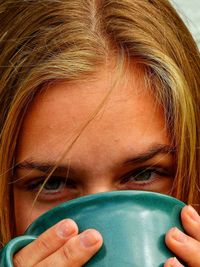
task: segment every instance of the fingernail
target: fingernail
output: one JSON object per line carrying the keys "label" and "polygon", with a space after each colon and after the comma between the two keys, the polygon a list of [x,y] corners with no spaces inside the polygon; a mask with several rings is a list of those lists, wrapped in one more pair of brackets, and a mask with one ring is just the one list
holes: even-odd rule
{"label": "fingernail", "polygon": [[186,235],[177,228],[175,227],[171,229],[171,235],[173,239],[181,243],[184,243],[186,240]]}
{"label": "fingernail", "polygon": [[95,230],[91,229],[86,231],[80,235],[80,241],[85,248],[86,246],[86,248],[94,246],[97,242],[98,243],[101,238],[99,233]]}
{"label": "fingernail", "polygon": [[188,205],[187,208],[187,212],[190,218],[196,222],[200,222],[200,217],[197,212],[192,206]]}
{"label": "fingernail", "polygon": [[174,257],[170,263],[170,267],[183,267],[183,265],[178,261],[176,257]]}
{"label": "fingernail", "polygon": [[62,238],[68,238],[73,235],[76,231],[76,227],[74,222],[71,220],[69,219],[68,219],[61,221],[56,227],[56,232],[57,236],[58,236]]}

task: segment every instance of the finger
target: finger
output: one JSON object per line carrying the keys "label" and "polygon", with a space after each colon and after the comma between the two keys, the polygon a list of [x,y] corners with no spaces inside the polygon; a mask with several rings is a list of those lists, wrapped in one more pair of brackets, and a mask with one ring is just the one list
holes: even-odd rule
{"label": "finger", "polygon": [[181,215],[182,223],[184,228],[189,235],[195,239],[199,241],[200,241],[200,217],[196,211],[192,206],[185,206],[182,210]]}
{"label": "finger", "polygon": [[175,258],[172,258],[168,259],[164,265],[164,267],[185,267],[176,259],[178,258],[173,257]]}
{"label": "finger", "polygon": [[42,234],[34,241],[19,251],[14,257],[14,266],[16,267],[20,266],[21,267],[25,267],[32,266],[40,262],[61,247],[72,237],[78,234],[78,228],[75,222],[70,219],[66,219],[61,221],[57,224],[50,228]]}
{"label": "finger", "polygon": [[166,243],[170,250],[172,250],[176,255],[190,266],[195,267],[199,267],[200,265],[200,243],[196,240],[191,237],[188,236],[175,227],[175,228],[170,229],[165,238]]}
{"label": "finger", "polygon": [[35,266],[36,267],[47,267],[45,266],[52,267],[78,267],[82,266],[99,250],[102,245],[103,242],[102,237],[99,232],[93,229],[88,229],[79,235],[72,238],[64,245],[62,247],[40,263]]}

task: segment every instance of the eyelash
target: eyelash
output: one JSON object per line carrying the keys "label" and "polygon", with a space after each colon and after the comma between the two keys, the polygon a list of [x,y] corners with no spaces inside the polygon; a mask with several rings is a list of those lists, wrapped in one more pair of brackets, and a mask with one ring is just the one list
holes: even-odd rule
{"label": "eyelash", "polygon": [[31,182],[26,185],[25,184],[25,188],[29,191],[35,191],[40,189],[43,185],[44,184],[44,187],[43,187],[42,191],[46,190],[47,191],[51,191],[56,193],[61,189],[53,189],[49,190],[44,188],[50,184],[50,183],[54,182],[59,184],[59,188],[60,187],[62,182],[62,188],[67,187],[72,189],[75,188],[75,182],[73,180],[66,178],[58,176],[52,176],[44,183],[45,178],[44,177],[40,177],[36,179],[38,180],[30,181]]}
{"label": "eyelash", "polygon": [[[149,185],[151,184],[161,177],[168,177],[172,176],[169,170],[166,170],[162,168],[150,168],[146,167],[148,168],[142,168],[132,171],[121,177],[120,182],[121,185],[130,184],[136,185],[140,187],[144,187]],[[44,185],[44,187],[41,192],[41,193],[46,194],[53,194],[59,193],[62,189],[66,188],[71,189],[76,189],[76,182],[69,178],[57,176],[53,176],[49,178],[49,179]],[[31,181],[25,185],[25,188],[29,191],[39,191],[44,182],[45,178],[46,177],[38,177],[37,180]],[[57,183],[58,187],[59,188],[53,189],[45,189],[48,185],[52,184],[54,187],[55,183]],[[146,180],[140,179],[141,175],[147,175],[145,174],[150,174],[150,178]],[[132,181],[137,178],[139,178],[138,180]]]}
{"label": "eyelash", "polygon": [[[171,172],[162,168],[150,168],[146,167],[148,168],[140,168],[130,172],[124,176],[122,177],[121,184],[123,184],[127,183],[136,178],[139,177],[144,174],[150,174],[150,178],[146,180],[139,179],[135,181],[133,181],[133,183],[139,186],[143,186],[152,184],[153,182],[161,177],[168,177],[172,176]],[[153,179],[152,177],[153,174]],[[132,176],[133,178],[130,177]]]}

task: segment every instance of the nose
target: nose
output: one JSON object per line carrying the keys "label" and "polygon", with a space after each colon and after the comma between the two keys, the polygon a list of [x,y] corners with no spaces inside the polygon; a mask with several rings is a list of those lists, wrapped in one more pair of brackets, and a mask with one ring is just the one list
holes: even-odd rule
{"label": "nose", "polygon": [[100,185],[96,184],[98,185],[91,185],[84,189],[82,193],[84,195],[85,195],[100,193],[113,191],[118,189],[113,185],[111,184],[104,184]]}

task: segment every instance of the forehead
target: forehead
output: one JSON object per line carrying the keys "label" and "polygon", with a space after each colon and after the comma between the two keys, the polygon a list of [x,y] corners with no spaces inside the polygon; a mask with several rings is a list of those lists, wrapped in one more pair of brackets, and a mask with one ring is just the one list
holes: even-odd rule
{"label": "forehead", "polygon": [[70,153],[76,155],[89,158],[89,155],[106,157],[104,156],[113,154],[116,155],[116,151],[126,153],[130,151],[140,151],[154,143],[168,143],[162,107],[158,105],[152,92],[145,87],[144,80],[142,74],[136,70],[127,72],[121,77],[116,80],[116,76],[111,71],[103,70],[94,78],[87,81],[78,81],[73,83],[65,82],[60,82],[52,84],[43,89],[35,98],[26,114],[19,139],[18,152],[18,158],[23,161],[27,156],[30,158],[35,156],[45,158],[58,157],[73,141],[82,130],[82,132],[76,143]]}

